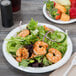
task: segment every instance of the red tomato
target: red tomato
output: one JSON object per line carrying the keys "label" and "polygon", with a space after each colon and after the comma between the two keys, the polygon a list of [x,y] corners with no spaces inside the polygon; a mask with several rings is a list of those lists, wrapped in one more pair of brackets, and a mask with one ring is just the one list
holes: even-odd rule
{"label": "red tomato", "polygon": [[57,20],[60,19],[61,15],[61,11],[59,10],[57,10],[56,14],[59,14],[55,16],[56,21]]}
{"label": "red tomato", "polygon": [[55,1],[53,1],[54,3],[54,7],[56,5]]}
{"label": "red tomato", "polygon": [[76,18],[76,8],[72,7],[69,11],[70,11],[70,17],[71,19]]}
{"label": "red tomato", "polygon": [[76,0],[70,0],[71,3],[76,1]]}
{"label": "red tomato", "polygon": [[75,7],[76,9],[76,1],[75,1],[71,3],[71,7]]}

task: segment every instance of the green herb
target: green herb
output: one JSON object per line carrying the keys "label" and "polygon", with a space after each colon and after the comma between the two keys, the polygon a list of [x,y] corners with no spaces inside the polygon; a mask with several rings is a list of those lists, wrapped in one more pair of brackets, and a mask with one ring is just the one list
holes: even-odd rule
{"label": "green herb", "polygon": [[37,27],[38,21],[33,20],[33,18],[32,18],[28,25],[28,29],[31,30],[35,30]]}
{"label": "green herb", "polygon": [[45,56],[43,59],[43,63],[45,66],[49,65],[49,62]]}
{"label": "green herb", "polygon": [[54,2],[49,0],[48,0],[46,4],[46,8],[49,12],[53,7],[54,9]]}
{"label": "green herb", "polygon": [[38,31],[39,33],[38,29],[34,30],[31,30],[31,34],[34,35],[38,35]]}
{"label": "green herb", "polygon": [[52,18],[54,18],[58,15],[60,14],[57,13],[58,9],[54,8],[50,11],[50,16],[51,14]]}
{"label": "green herb", "polygon": [[38,56],[34,58],[40,63],[42,62],[43,55],[42,56]]}
{"label": "green herb", "polygon": [[30,59],[23,59],[20,63],[19,61],[19,66],[27,67],[29,64],[34,62],[34,60]]}
{"label": "green herb", "polygon": [[70,8],[71,7],[66,7],[66,11],[67,9],[66,14],[68,14],[69,16],[70,10],[69,12]]}
{"label": "green herb", "polygon": [[34,61],[35,60],[30,60],[29,63],[33,63]]}
{"label": "green herb", "polygon": [[19,66],[27,67],[29,63],[29,61],[28,60],[24,60],[23,58],[22,62],[19,63]]}
{"label": "green herb", "polygon": [[38,35],[41,41],[42,39],[43,41],[43,38],[46,32],[45,31],[44,27],[43,26],[39,26],[38,28],[39,32]]}

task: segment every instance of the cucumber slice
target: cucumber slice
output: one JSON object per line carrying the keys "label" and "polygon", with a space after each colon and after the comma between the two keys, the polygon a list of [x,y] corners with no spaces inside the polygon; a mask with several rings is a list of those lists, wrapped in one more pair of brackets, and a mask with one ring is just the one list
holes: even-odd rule
{"label": "cucumber slice", "polygon": [[62,32],[58,32],[57,35],[59,37],[56,38],[56,42],[60,42],[60,43],[65,41],[66,37],[66,34]]}

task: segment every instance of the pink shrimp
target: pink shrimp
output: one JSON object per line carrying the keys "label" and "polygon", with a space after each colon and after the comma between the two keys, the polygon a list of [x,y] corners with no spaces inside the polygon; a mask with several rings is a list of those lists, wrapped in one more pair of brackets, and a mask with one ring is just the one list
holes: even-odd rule
{"label": "pink shrimp", "polygon": [[16,57],[17,55],[16,59],[19,63],[20,61],[21,63],[22,59],[27,59],[29,56],[28,50],[25,48],[19,48],[16,52]]}
{"label": "pink shrimp", "polygon": [[56,49],[52,48],[48,50],[49,52],[46,56],[48,60],[54,63],[59,62],[57,61],[61,60],[62,56],[61,52]]}
{"label": "pink shrimp", "polygon": [[39,55],[43,55],[46,54],[46,49],[48,46],[48,44],[42,41],[37,41],[34,45],[34,49],[33,49],[35,54]]}
{"label": "pink shrimp", "polygon": [[17,35],[21,37],[27,37],[25,36],[29,35],[30,31],[29,33],[29,30],[25,29],[27,30],[23,30]]}

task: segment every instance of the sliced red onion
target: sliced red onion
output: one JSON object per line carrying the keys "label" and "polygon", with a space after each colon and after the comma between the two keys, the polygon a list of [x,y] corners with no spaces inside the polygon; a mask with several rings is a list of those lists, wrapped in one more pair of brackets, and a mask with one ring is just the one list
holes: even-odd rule
{"label": "sliced red onion", "polygon": [[45,37],[51,41],[56,42],[56,40],[53,40],[48,37],[47,34],[51,32],[52,33],[54,31],[49,31],[44,35],[43,40],[44,42]]}

